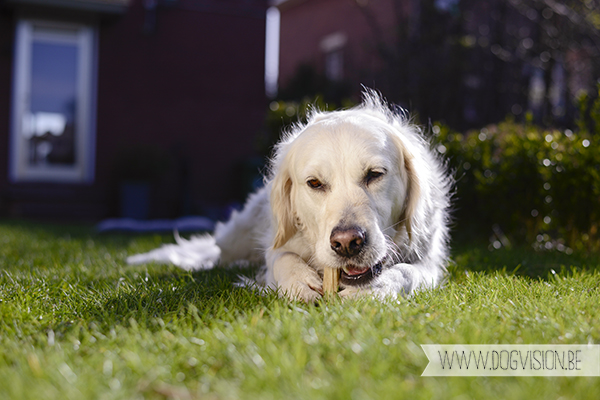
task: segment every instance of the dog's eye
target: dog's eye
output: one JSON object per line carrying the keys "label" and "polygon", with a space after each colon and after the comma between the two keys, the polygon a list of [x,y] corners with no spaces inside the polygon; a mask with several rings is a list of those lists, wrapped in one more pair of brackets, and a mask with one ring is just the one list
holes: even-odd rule
{"label": "dog's eye", "polygon": [[385,173],[384,171],[380,170],[369,170],[366,175],[365,180],[365,181],[367,185],[373,182],[382,177]]}
{"label": "dog's eye", "polygon": [[307,184],[310,188],[315,189],[321,189],[324,187],[323,183],[319,180],[315,178],[314,178],[307,180]]}

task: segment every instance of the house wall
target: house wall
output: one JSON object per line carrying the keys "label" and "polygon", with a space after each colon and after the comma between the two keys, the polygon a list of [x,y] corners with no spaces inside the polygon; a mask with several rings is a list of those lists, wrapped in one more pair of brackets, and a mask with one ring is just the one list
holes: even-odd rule
{"label": "house wall", "polygon": [[[0,187],[6,189],[8,170],[8,139],[10,107],[11,81],[12,58],[13,40],[13,32],[14,30],[12,18],[8,15],[0,12]],[[0,210],[4,204],[3,198],[0,194]]]}
{"label": "house wall", "polygon": [[279,85],[284,88],[296,72],[299,65],[308,64],[316,68],[318,72],[324,73],[325,53],[321,47],[322,40],[332,34],[341,33],[347,40],[343,47],[344,68],[345,78],[355,82],[373,86],[378,83],[372,81],[383,65],[376,46],[378,42],[393,46],[395,31],[395,24],[399,17],[409,12],[410,2],[396,2],[389,0],[356,1],[352,0],[288,0],[279,5],[281,20]]}
{"label": "house wall", "polygon": [[[442,121],[459,130],[476,128],[502,120],[511,114],[519,121],[525,121],[531,111],[535,123],[574,127],[577,116],[577,97],[582,93],[595,94],[595,82],[600,70],[597,53],[588,43],[598,41],[598,31],[572,22],[577,18],[584,19],[589,10],[584,7],[572,7],[570,16],[565,16],[543,2],[519,2],[500,0],[479,1],[475,0],[426,1],[412,0],[281,0],[277,2],[281,15],[281,35],[279,95],[283,100],[292,100],[307,96],[319,95],[333,103],[345,99],[358,100],[362,84],[378,89],[390,101],[401,106],[422,121]],[[342,50],[344,61],[344,80],[324,79],[324,61],[326,57],[320,45],[325,38],[336,32],[343,33],[347,39]],[[303,63],[314,67],[295,74]]]}
{"label": "house wall", "polygon": [[240,165],[254,157],[254,138],[263,124],[265,106],[264,83],[264,39],[266,0],[221,2],[196,0],[160,1],[155,15],[157,23],[148,25],[154,16],[145,9],[143,0],[133,0],[127,12],[120,16],[93,16],[98,27],[98,58],[96,146],[96,174],[92,184],[13,183],[7,177],[7,158],[14,26],[19,10],[12,8],[0,8],[0,127],[0,209],[5,215],[22,216],[100,218],[119,214],[119,184],[122,173],[114,168],[124,151],[133,151],[141,145],[159,150],[168,156],[169,162],[160,178],[152,187],[150,217],[169,217],[189,213],[198,213],[213,205],[222,205],[240,198]]}

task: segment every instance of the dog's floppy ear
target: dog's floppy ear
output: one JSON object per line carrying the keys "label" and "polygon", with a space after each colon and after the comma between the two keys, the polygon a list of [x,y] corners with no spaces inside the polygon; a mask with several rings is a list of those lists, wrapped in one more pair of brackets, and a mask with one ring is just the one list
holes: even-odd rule
{"label": "dog's floppy ear", "polygon": [[401,139],[397,136],[393,135],[394,141],[398,150],[399,158],[401,165],[400,167],[406,175],[407,185],[404,206],[399,220],[401,224],[404,224],[409,238],[412,240],[412,225],[420,195],[421,188],[419,179],[414,162],[414,157],[407,149]]}
{"label": "dog's floppy ear", "polygon": [[[272,212],[275,219],[276,226],[276,230],[273,244],[273,248],[276,249],[282,246],[295,234],[297,229],[294,222],[294,217],[292,195],[292,181],[289,173],[289,169],[284,165],[276,172],[271,183],[271,188],[270,199]],[[282,161],[285,165],[285,160]]]}
{"label": "dog's floppy ear", "polygon": [[406,201],[403,212],[401,216],[401,221],[405,221],[406,230],[410,239],[412,239],[412,224],[420,195],[420,184],[413,161],[413,157],[410,153],[405,153],[404,158],[404,166],[407,174],[408,182]]}

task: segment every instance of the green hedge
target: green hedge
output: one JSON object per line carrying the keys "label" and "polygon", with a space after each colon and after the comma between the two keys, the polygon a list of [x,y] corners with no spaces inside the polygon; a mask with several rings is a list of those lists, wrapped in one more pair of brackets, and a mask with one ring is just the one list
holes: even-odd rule
{"label": "green hedge", "polygon": [[[544,129],[530,123],[520,124],[510,120],[465,134],[458,133],[441,124],[433,125],[432,130],[437,139],[437,150],[448,158],[457,178],[455,206],[458,230],[465,229],[476,233],[493,235],[492,244],[496,247],[525,241],[539,248],[553,249],[570,252],[574,249],[599,249],[598,224],[600,220],[600,153],[598,144],[600,124],[578,123],[579,127],[576,131],[568,130]],[[589,109],[600,108],[600,103],[597,99]]]}

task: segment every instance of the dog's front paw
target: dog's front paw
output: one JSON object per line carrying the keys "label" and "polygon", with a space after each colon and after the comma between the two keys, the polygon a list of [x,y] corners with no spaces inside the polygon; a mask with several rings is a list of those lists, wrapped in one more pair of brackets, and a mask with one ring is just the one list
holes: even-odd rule
{"label": "dog's front paw", "polygon": [[287,279],[282,280],[278,282],[279,292],[291,300],[299,300],[308,303],[314,303],[323,296],[322,281],[317,272],[311,269],[307,269],[300,274],[293,274]]}
{"label": "dog's front paw", "polygon": [[343,300],[354,299],[362,297],[369,296],[373,294],[373,290],[369,288],[362,288],[350,286],[347,286],[341,290],[337,293],[339,297]]}

